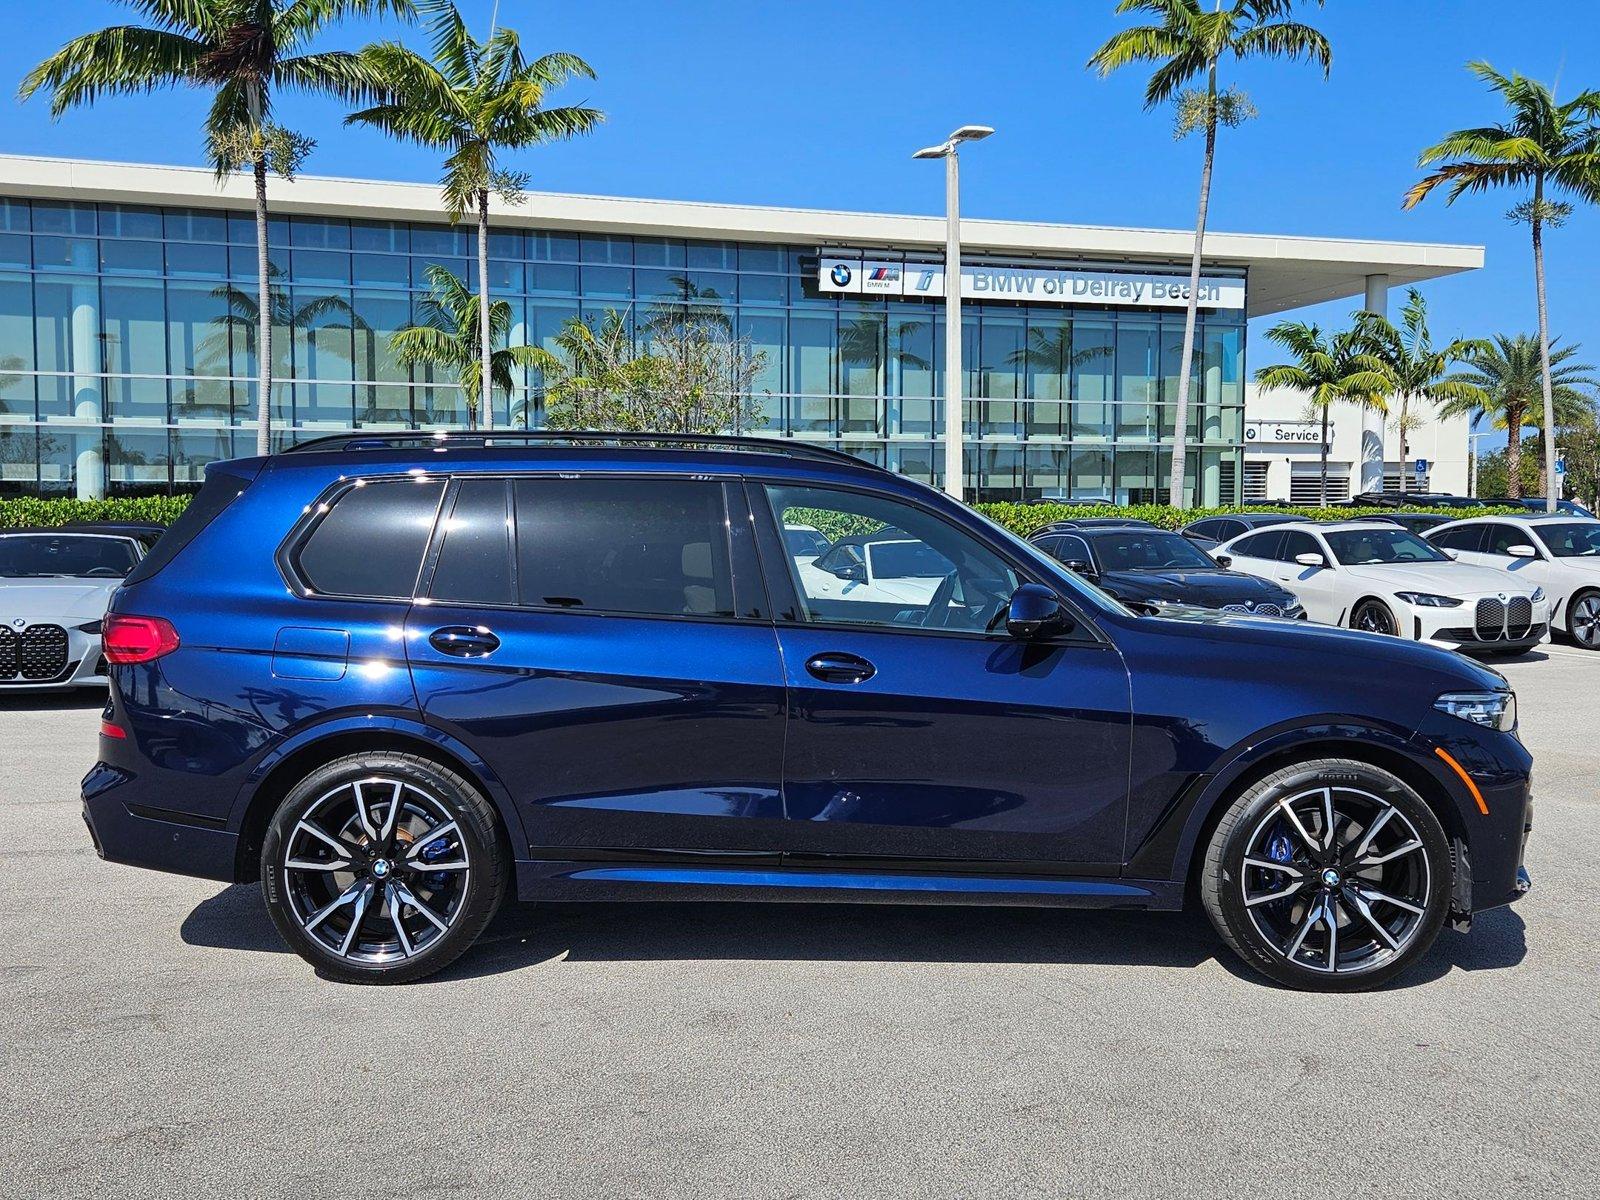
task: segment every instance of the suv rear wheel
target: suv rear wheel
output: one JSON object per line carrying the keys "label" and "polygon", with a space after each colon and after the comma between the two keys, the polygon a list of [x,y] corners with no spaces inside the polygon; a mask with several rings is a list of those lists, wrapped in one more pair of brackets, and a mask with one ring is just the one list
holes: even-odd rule
{"label": "suv rear wheel", "polygon": [[1229,807],[1213,835],[1202,869],[1200,891],[1207,913],[1229,946],[1253,967],[1280,983],[1307,990],[1352,991],[1377,987],[1406,969],[1431,947],[1448,913],[1452,867],[1448,842],[1436,815],[1408,785],[1388,772],[1355,760],[1321,759],[1275,771],[1244,791]]}
{"label": "suv rear wheel", "polygon": [[274,922],[288,945],[326,976],[347,982],[390,983],[418,979],[445,967],[472,944],[497,910],[507,886],[508,860],[497,836],[494,811],[467,779],[423,757],[386,751],[346,756],[316,769],[290,791],[270,823],[261,852],[262,888]]}

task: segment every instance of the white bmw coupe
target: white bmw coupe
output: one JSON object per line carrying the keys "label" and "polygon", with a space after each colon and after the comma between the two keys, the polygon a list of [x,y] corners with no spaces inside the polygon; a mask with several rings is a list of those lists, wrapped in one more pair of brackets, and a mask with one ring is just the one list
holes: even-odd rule
{"label": "white bmw coupe", "polygon": [[1222,565],[1277,582],[1297,595],[1311,620],[1420,641],[1473,653],[1510,654],[1524,651],[1548,637],[1549,605],[1544,589],[1499,570],[1458,561],[1407,530],[1374,520],[1328,524],[1280,526],[1256,530],[1222,544],[1212,554]]}
{"label": "white bmw coupe", "polygon": [[1552,627],[1566,633],[1583,649],[1600,650],[1600,520],[1561,514],[1474,518],[1440,526],[1426,534],[1429,542],[1464,562],[1506,571],[1524,587],[1540,587],[1549,595]]}

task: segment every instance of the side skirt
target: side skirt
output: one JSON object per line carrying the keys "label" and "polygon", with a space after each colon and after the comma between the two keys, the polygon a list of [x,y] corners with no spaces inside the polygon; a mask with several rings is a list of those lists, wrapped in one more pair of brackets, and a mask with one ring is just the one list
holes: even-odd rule
{"label": "side skirt", "polygon": [[765,867],[753,869],[736,867],[523,860],[516,863],[519,900],[528,901],[692,901],[830,903],[948,904],[988,906],[1037,906],[1174,911],[1183,907],[1183,885],[1169,881],[1000,875],[942,874]]}

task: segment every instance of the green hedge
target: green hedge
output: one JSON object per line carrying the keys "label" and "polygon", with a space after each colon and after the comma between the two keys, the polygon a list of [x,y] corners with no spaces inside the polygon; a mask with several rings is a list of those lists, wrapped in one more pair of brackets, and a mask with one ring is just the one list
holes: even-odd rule
{"label": "green hedge", "polygon": [[[51,526],[84,521],[150,521],[170,524],[189,501],[188,495],[91,500],[26,498],[0,501],[0,528]],[[1079,518],[1113,516],[1145,519],[1163,528],[1175,529],[1202,517],[1249,510],[1249,506],[1238,508],[1200,508],[1181,510],[1162,505],[1108,506],[1077,506],[1054,504],[981,503],[976,510],[1023,537],[1051,522]],[[789,519],[817,526],[830,540],[852,533],[871,532],[871,524],[844,518],[840,514],[796,509],[789,512]],[[1347,520],[1362,516],[1380,516],[1391,510],[1379,508],[1285,508],[1285,516],[1298,515],[1321,521]],[[1455,509],[1408,507],[1407,511],[1435,512],[1455,518],[1524,510],[1503,508]]]}

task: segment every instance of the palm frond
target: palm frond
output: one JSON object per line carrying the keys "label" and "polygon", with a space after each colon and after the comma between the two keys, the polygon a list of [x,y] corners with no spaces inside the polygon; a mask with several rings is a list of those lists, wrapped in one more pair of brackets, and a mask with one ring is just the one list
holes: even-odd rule
{"label": "palm frond", "polygon": [[304,45],[330,25],[351,17],[364,18],[392,17],[408,22],[416,17],[415,5],[409,0],[293,0],[276,17],[273,23],[276,44],[282,50]]}
{"label": "palm frond", "polygon": [[1278,22],[1253,26],[1240,33],[1235,44],[1238,57],[1258,56],[1310,61],[1323,69],[1325,78],[1331,73],[1332,51],[1328,38],[1313,27],[1299,22]]}
{"label": "palm frond", "polygon": [[199,40],[171,31],[119,25],[75,38],[27,74],[19,87],[19,98],[25,100],[42,90],[50,93],[50,114],[56,118],[72,107],[89,106],[103,95],[149,93],[159,89],[192,82],[209,47]]}

